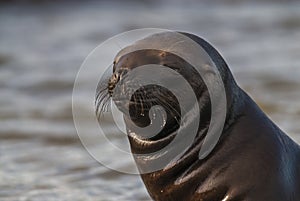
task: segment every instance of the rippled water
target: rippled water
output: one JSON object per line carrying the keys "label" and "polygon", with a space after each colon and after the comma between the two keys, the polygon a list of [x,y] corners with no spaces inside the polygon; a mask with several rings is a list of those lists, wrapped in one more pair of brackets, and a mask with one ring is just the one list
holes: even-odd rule
{"label": "rippled water", "polygon": [[[149,199],[141,181],[138,176],[122,174],[106,168],[94,160],[86,151],[81,144],[74,127],[71,108],[73,83],[77,72],[86,55],[101,42],[118,33],[135,28],[155,27],[192,32],[207,39],[217,47],[228,62],[238,82],[257,102],[272,119],[295,140],[300,142],[300,128],[298,120],[300,116],[300,4],[292,3],[284,5],[267,4],[241,5],[182,5],[172,6],[168,4],[135,4],[90,2],[83,4],[72,4],[60,3],[16,6],[3,4],[0,8],[0,179],[0,200],[6,201],[11,200],[145,200]],[[107,159],[129,168],[135,168],[117,155],[110,155],[106,144],[98,143],[92,146],[99,151],[107,154]],[[82,113],[86,112],[83,98]],[[96,130],[86,134],[93,136]]]}

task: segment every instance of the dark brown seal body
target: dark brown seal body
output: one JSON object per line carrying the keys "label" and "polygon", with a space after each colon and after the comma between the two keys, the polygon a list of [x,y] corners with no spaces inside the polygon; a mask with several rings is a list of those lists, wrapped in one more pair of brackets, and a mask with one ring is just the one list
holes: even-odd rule
{"label": "dark brown seal body", "polygon": [[[221,72],[227,96],[227,112],[225,124],[221,137],[213,151],[203,160],[198,159],[198,155],[203,139],[203,135],[197,135],[191,147],[172,165],[154,172],[140,174],[151,197],[158,201],[192,200],[199,201],[238,201],[242,200],[253,201],[300,201],[300,147],[294,142],[269,119],[256,104],[243,90],[239,88],[224,60],[211,45],[199,37],[186,33],[182,33],[197,43],[204,49]],[[198,132],[206,134],[211,115],[209,95],[201,77],[192,68],[189,63],[169,53],[157,50],[141,50],[122,55],[115,61],[114,74],[109,84],[110,89],[112,94],[113,85],[122,80],[122,74],[124,70],[129,71],[138,66],[148,64],[161,64],[177,70],[189,81],[198,99],[202,103],[201,112],[201,119]],[[128,133],[131,148],[133,153],[146,153],[160,148],[170,142],[164,139],[171,133],[176,133],[179,125],[180,114],[177,103],[172,95],[162,89],[155,95],[153,85],[142,89],[152,101],[146,101],[142,98],[142,103],[133,103],[138,99],[133,99],[130,109],[130,118],[125,115],[127,129],[131,129],[132,123],[141,126],[149,125],[149,120],[146,115],[139,114],[149,112],[148,108],[156,104],[155,98],[168,102],[167,122],[165,127],[157,136],[145,140],[136,138],[137,132],[132,138],[132,133]],[[147,160],[142,161],[136,158],[137,167],[147,166]]]}

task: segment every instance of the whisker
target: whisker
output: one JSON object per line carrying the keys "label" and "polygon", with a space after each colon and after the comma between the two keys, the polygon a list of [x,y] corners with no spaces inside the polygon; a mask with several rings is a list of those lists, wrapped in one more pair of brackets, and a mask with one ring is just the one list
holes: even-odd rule
{"label": "whisker", "polygon": [[[156,103],[157,103],[163,107],[165,109],[167,113],[174,113],[175,115],[176,116],[180,117],[181,115],[181,113],[175,109],[174,109],[172,105],[163,99],[159,97],[157,97]],[[174,118],[178,124],[180,124],[179,120],[176,118]]]}
{"label": "whisker", "polygon": [[[164,97],[168,95],[169,94],[164,94],[163,90],[159,92],[163,95],[155,97],[155,103],[161,106],[165,109],[167,113],[171,113],[175,114],[178,118],[174,118],[177,123],[180,124],[179,117],[181,116],[181,113],[175,109],[174,110],[173,106],[164,99],[161,97]],[[152,106],[148,104],[147,105],[147,100],[151,100],[154,98],[149,96],[146,90],[143,90],[144,86],[143,86],[139,84],[140,89],[139,89],[138,93],[135,94],[139,99],[141,102],[142,111],[149,110]]]}
{"label": "whisker", "polygon": [[96,113],[98,118],[100,118],[103,113],[108,111],[108,106],[110,106],[110,98],[111,100],[110,96],[106,95],[106,97],[105,95],[99,103],[98,101]]}
{"label": "whisker", "polygon": [[112,74],[110,71],[110,68],[106,70],[104,74],[101,78],[98,84],[96,91],[95,102],[96,110],[96,114],[97,118],[100,118],[103,113],[106,112],[111,98],[108,92],[108,83],[109,79]]}

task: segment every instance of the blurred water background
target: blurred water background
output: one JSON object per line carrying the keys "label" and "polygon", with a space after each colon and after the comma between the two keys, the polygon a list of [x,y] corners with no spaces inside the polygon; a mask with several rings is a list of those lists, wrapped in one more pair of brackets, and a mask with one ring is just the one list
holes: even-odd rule
{"label": "blurred water background", "polygon": [[[220,3],[207,1],[200,3],[196,1],[102,1],[5,1],[0,4],[0,201],[31,200],[73,200],[129,200],[136,201],[149,199],[142,183],[138,176],[121,174],[106,168],[94,160],[81,145],[74,126],[72,116],[72,89],[76,74],[88,53],[104,40],[119,33],[133,29],[152,27],[192,32],[207,39],[221,52],[230,66],[238,82],[255,100],[277,125],[289,134],[295,141],[300,142],[300,26],[300,3],[292,1],[241,1],[224,1]],[[112,156],[107,153],[107,160],[113,160],[123,166],[129,165],[116,155]],[[100,143],[93,146],[101,151],[105,152],[105,145]]]}

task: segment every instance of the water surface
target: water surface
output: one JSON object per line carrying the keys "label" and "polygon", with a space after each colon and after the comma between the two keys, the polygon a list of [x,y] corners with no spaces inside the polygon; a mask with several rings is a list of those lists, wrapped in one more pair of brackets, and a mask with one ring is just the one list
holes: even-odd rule
{"label": "water surface", "polygon": [[[121,174],[106,168],[94,160],[81,145],[73,123],[71,107],[72,89],[76,74],[81,64],[90,51],[106,39],[121,32],[137,28],[153,27],[187,31],[202,36],[211,42],[225,57],[239,83],[274,121],[296,141],[300,142],[300,127],[298,122],[300,115],[300,11],[300,4],[292,3],[283,5],[275,4],[251,4],[195,5],[145,4],[135,2],[127,3],[112,3],[91,2],[83,4],[54,3],[50,4],[1,5],[0,10],[0,181],[0,200],[7,201],[24,200],[129,200],[136,201],[149,199],[145,189],[138,176]],[[105,144],[101,143],[92,145],[100,152],[107,153],[107,159],[129,168],[134,168],[117,155],[110,155]],[[84,97],[82,103],[82,113],[86,112]],[[87,135],[93,136],[96,132],[91,130]]]}

